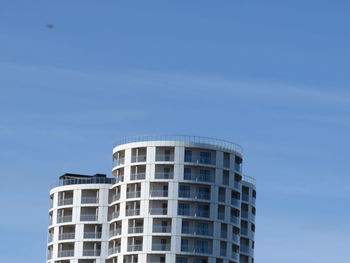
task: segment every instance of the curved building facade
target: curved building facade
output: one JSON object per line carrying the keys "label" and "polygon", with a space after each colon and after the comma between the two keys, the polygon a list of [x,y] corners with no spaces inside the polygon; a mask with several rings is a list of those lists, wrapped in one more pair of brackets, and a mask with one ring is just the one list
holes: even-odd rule
{"label": "curved building facade", "polygon": [[[53,240],[49,244],[49,261],[63,263],[69,262],[80,263],[100,262],[115,263],[254,263],[254,255],[255,209],[256,192],[254,179],[242,176],[242,165],[243,161],[242,150],[238,145],[225,141],[201,137],[185,136],[146,136],[146,137],[126,137],[113,148],[113,179],[104,178],[107,183],[95,184],[75,184],[53,188],[50,193],[54,204],[50,211],[53,221],[49,228],[49,236]],[[98,204],[82,204],[82,197],[93,195],[99,198]],[[73,232],[73,227],[75,231],[74,239],[63,241],[58,238],[65,230]],[[81,214],[92,215],[94,211],[97,216],[96,221],[81,222]],[[72,204],[62,207],[56,206],[55,203],[60,204],[63,195],[73,199]],[[86,239],[85,232],[100,232],[97,239]],[[73,215],[72,221],[61,223],[57,216]],[[75,251],[62,259],[62,251]]]}

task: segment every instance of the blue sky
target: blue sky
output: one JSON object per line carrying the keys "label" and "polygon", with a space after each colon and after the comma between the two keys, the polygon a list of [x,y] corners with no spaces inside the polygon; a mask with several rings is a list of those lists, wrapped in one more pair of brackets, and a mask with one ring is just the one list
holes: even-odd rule
{"label": "blue sky", "polygon": [[[256,178],[258,183],[256,250],[256,263],[348,262],[347,250],[350,242],[349,210],[350,192],[349,163],[350,133],[350,67],[349,1],[296,0],[290,1],[99,1],[86,0],[34,1],[1,0],[0,8],[0,167],[2,211],[0,219],[0,262],[13,263],[33,263],[45,261],[48,199],[49,186],[64,172],[88,173],[110,173],[112,144],[124,135],[153,134],[183,134],[200,135],[228,139],[244,146],[245,161],[244,172]],[[45,27],[48,22],[56,26],[51,30]]]}

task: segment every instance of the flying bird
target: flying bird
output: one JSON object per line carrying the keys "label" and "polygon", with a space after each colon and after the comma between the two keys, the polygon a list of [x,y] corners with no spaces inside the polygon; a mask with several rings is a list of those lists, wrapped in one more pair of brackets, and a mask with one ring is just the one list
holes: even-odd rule
{"label": "flying bird", "polygon": [[47,24],[47,27],[50,29],[54,28],[54,25],[52,24]]}

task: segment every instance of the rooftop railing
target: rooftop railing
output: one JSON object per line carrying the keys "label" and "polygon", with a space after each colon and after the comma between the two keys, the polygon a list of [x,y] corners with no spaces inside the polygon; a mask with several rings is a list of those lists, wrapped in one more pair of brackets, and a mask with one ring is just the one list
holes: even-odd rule
{"label": "rooftop railing", "polygon": [[243,148],[239,145],[225,140],[199,136],[181,135],[145,135],[141,136],[132,136],[124,137],[117,141],[114,145],[114,147],[125,144],[137,142],[161,141],[174,141],[194,143],[204,144],[208,145],[212,145],[215,147],[225,151],[234,151],[239,153],[243,153]]}
{"label": "rooftop railing", "polygon": [[61,179],[57,182],[51,185],[51,188],[68,185],[83,184],[114,184],[115,182],[115,178],[96,177],[90,177],[92,178],[88,178],[70,179]]}

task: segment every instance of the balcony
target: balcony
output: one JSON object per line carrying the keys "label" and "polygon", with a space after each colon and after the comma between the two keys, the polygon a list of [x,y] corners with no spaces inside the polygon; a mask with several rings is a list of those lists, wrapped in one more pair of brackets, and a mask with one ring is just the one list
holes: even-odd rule
{"label": "balcony", "polygon": [[195,156],[187,155],[185,153],[185,157],[184,162],[199,164],[208,165],[215,165],[216,163],[216,162],[215,158],[208,157],[204,157],[193,155]]}
{"label": "balcony", "polygon": [[185,216],[201,217],[208,218],[210,217],[210,215],[209,211],[197,211],[193,209],[183,209],[179,208],[178,211],[178,215]]}
{"label": "balcony", "polygon": [[173,172],[155,172],[155,179],[173,179],[174,175]]}
{"label": "balcony", "polygon": [[231,218],[230,222],[231,220],[231,223],[237,224],[235,225],[239,225],[240,221],[240,218],[236,216],[232,215],[231,216],[230,220]]}
{"label": "balcony", "polygon": [[150,208],[150,215],[167,215],[167,208]]}
{"label": "balcony", "polygon": [[71,205],[73,204],[73,198],[65,198],[63,199],[59,199],[58,202],[58,206]]}
{"label": "balcony", "polygon": [[130,176],[130,180],[144,180],[145,178],[145,174],[144,172],[142,173],[132,173]]}
{"label": "balcony", "polygon": [[179,198],[186,198],[197,199],[210,200],[210,193],[206,192],[202,192],[186,191],[181,191],[180,189],[179,194]]}
{"label": "balcony", "polygon": [[96,221],[98,220],[98,216],[94,214],[81,214],[80,219],[80,221]]}
{"label": "balcony", "polygon": [[240,200],[239,200],[235,198],[231,198],[231,205],[238,207],[240,207]]}
{"label": "balcony", "polygon": [[123,158],[115,159],[113,159],[113,167],[119,166],[124,164],[125,162],[125,158],[121,157]]}
{"label": "balcony", "polygon": [[231,258],[232,259],[236,261],[237,263],[239,259],[239,253],[235,251],[232,251]]}
{"label": "balcony", "polygon": [[249,194],[242,194],[242,200],[248,202],[249,202]]}
{"label": "balcony", "polygon": [[156,162],[173,162],[174,160],[174,154],[156,154]]}
{"label": "balcony", "polygon": [[110,203],[112,203],[119,200],[120,198],[120,194],[115,194],[111,196],[110,195],[109,202]]}
{"label": "balcony", "polygon": [[171,226],[164,226],[158,225],[154,225],[153,228],[153,233],[170,233],[171,231]]}
{"label": "balcony", "polygon": [[247,245],[240,245],[240,252],[247,253],[249,254],[249,246]]}
{"label": "balcony", "polygon": [[226,257],[226,249],[224,248],[220,248],[220,256],[225,257]]}
{"label": "balcony", "polygon": [[118,229],[111,230],[109,233],[109,237],[117,236],[121,235],[121,228],[116,228]]}
{"label": "balcony", "polygon": [[143,233],[143,226],[138,226],[140,227],[129,227],[128,229],[128,233],[131,234],[136,234]]}
{"label": "balcony", "polygon": [[48,241],[46,242],[51,243],[53,240],[53,235],[49,235],[48,237]]}
{"label": "balcony", "polygon": [[100,239],[102,235],[102,232],[84,232],[84,238],[87,239]]}
{"label": "balcony", "polygon": [[47,260],[53,259],[52,258],[52,252],[48,252],[47,255]]}
{"label": "balcony", "polygon": [[69,215],[65,216],[57,216],[57,223],[61,223],[72,222],[72,215]]}
{"label": "balcony", "polygon": [[97,204],[99,201],[100,200],[96,197],[86,196],[81,198],[81,203],[84,204]]}
{"label": "balcony", "polygon": [[60,258],[63,257],[74,257],[74,249],[70,249],[72,250],[62,250],[60,251],[59,249],[58,253],[58,257]]}
{"label": "balcony", "polygon": [[120,245],[115,247],[109,248],[108,253],[110,255],[120,253],[121,249]]}
{"label": "balcony", "polygon": [[152,251],[170,251],[170,244],[166,243],[168,244],[158,243],[153,243],[152,246]]}
{"label": "balcony", "polygon": [[135,245],[129,245],[127,246],[127,250],[128,252],[133,251],[142,251],[142,244],[139,244]]}
{"label": "balcony", "polygon": [[131,192],[127,192],[126,196],[128,197],[126,198],[139,198],[141,194],[141,192],[139,191],[129,191]]}
{"label": "balcony", "polygon": [[207,174],[193,173],[185,173],[184,176],[184,180],[199,182],[209,182],[207,183],[213,182],[213,178],[212,178],[211,174]]}
{"label": "balcony", "polygon": [[196,254],[212,254],[212,250],[211,247],[203,246],[181,246],[181,251],[184,252]]}
{"label": "balcony", "polygon": [[239,172],[240,174],[242,171],[242,164],[235,163],[234,165],[235,171]]}
{"label": "balcony", "polygon": [[96,257],[100,256],[101,252],[101,250],[99,249],[83,249],[83,256],[91,256]]}
{"label": "balcony", "polygon": [[223,162],[223,167],[226,168],[230,168],[230,160],[228,159],[224,159]]}
{"label": "balcony", "polygon": [[240,191],[241,187],[241,183],[242,182],[234,181],[234,187],[235,189]]}
{"label": "balcony", "polygon": [[151,193],[151,197],[168,197],[168,191],[166,190],[152,190]]}
{"label": "balcony", "polygon": [[248,219],[248,213],[249,215],[248,211],[244,210],[241,210],[241,217],[245,219]]}
{"label": "balcony", "polygon": [[65,232],[67,233],[63,233],[59,234],[59,240],[65,240],[74,239],[75,237],[75,233],[73,232]]}
{"label": "balcony", "polygon": [[232,242],[237,243],[239,243],[240,239],[240,238],[239,234],[233,233],[232,236]]}
{"label": "balcony", "polygon": [[125,216],[136,216],[140,215],[140,209],[127,209],[125,214],[127,215]]}
{"label": "balcony", "polygon": [[131,161],[132,163],[139,162],[146,162],[146,155],[139,155],[137,156],[132,156]]}
{"label": "balcony", "polygon": [[109,217],[109,220],[112,220],[118,218],[120,216],[120,212],[119,211],[115,211],[111,213]]}
{"label": "balcony", "polygon": [[205,236],[211,236],[213,235],[213,231],[212,229],[208,229],[196,227],[191,227],[187,228],[183,228],[182,230],[182,234],[194,235]]}
{"label": "balcony", "polygon": [[118,183],[124,182],[124,175],[117,175],[115,178],[115,182],[113,182],[117,184]]}

